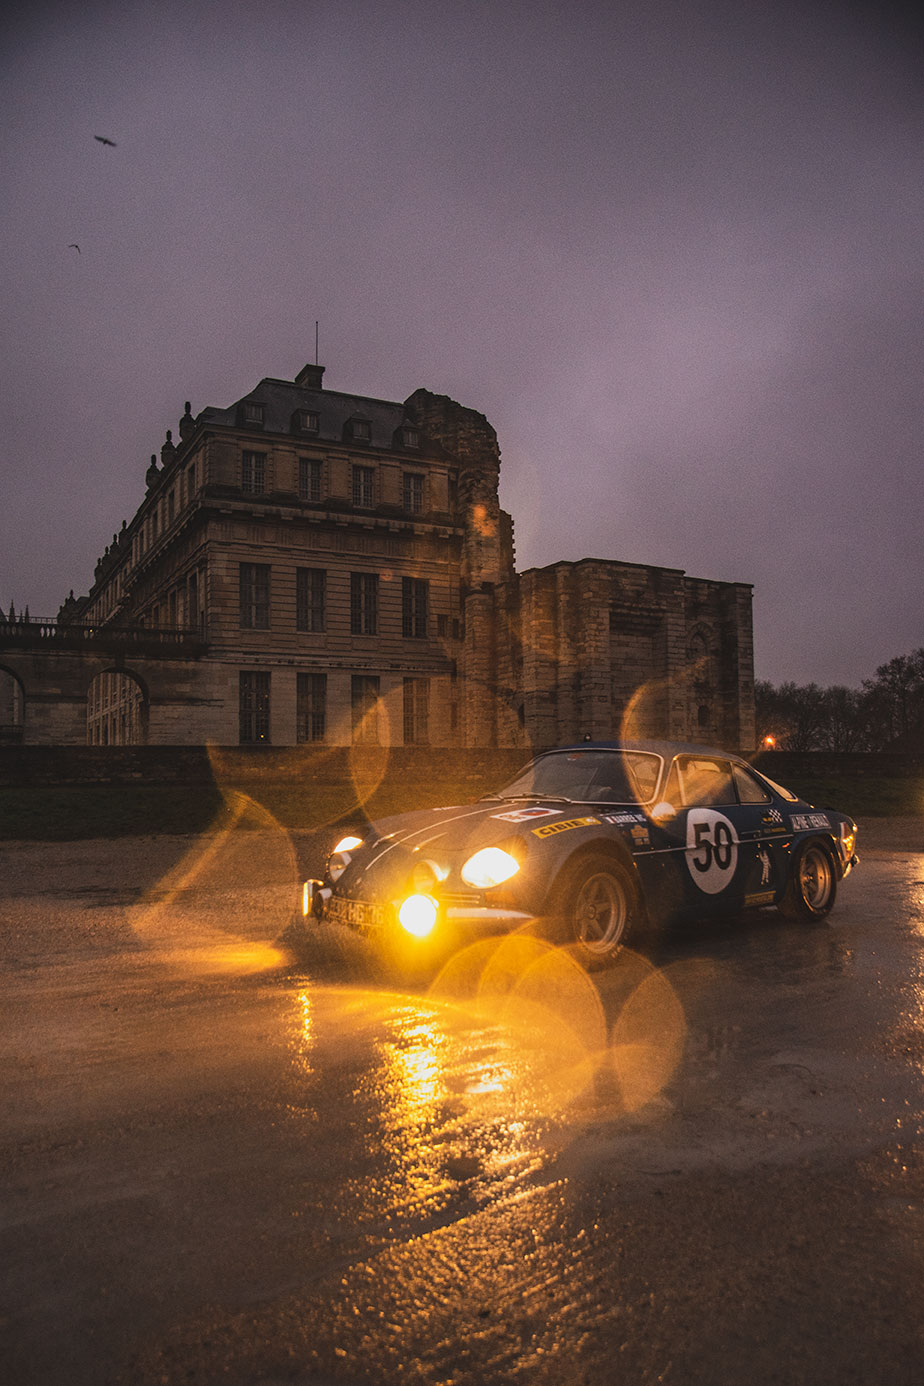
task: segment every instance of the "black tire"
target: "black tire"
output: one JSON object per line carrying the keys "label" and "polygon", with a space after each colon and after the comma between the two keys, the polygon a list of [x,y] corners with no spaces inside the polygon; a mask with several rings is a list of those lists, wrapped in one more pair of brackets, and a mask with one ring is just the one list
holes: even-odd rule
{"label": "black tire", "polygon": [[638,905],[635,885],[628,871],[619,863],[608,856],[595,855],[582,858],[567,870],[556,890],[553,914],[559,939],[572,947],[577,958],[589,969],[611,965],[627,941],[636,923]]}
{"label": "black tire", "polygon": [[789,881],[779,908],[785,917],[797,920],[821,920],[829,914],[835,902],[837,890],[837,875],[833,858],[829,849],[819,841],[805,843],[797,850],[792,861]]}

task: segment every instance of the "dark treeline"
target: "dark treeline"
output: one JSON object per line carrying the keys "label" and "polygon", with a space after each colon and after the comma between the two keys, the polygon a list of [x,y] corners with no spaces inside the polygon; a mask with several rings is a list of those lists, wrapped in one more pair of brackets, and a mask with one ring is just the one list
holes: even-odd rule
{"label": "dark treeline", "polygon": [[757,681],[755,691],[758,744],[772,736],[780,750],[845,752],[920,749],[924,744],[924,647],[906,656],[898,656],[877,668],[875,678],[864,681],[860,690],[841,686],[798,685],[791,682],[776,686],[766,681]]}

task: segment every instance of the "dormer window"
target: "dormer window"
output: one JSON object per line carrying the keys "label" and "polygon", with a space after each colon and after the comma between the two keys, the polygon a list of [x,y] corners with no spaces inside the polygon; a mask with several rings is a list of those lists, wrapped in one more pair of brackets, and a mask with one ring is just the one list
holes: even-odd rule
{"label": "dormer window", "polygon": [[243,420],[246,425],[262,426],[264,422],[265,408],[262,403],[254,402],[244,402],[243,409]]}
{"label": "dormer window", "polygon": [[418,429],[410,427],[404,427],[402,430],[402,442],[404,447],[411,449],[419,448],[420,444],[420,435]]}
{"label": "dormer window", "polygon": [[369,420],[358,418],[354,418],[349,421],[348,428],[349,434],[353,440],[363,442],[369,442],[371,439],[371,424]]}

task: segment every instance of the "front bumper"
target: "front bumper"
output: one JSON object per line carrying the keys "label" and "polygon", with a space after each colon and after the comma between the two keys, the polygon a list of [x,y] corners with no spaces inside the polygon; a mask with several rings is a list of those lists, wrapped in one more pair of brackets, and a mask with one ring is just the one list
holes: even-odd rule
{"label": "front bumper", "polygon": [[[397,905],[357,900],[336,894],[332,887],[320,880],[307,880],[303,889],[303,915],[324,922],[339,924],[365,935],[374,935],[388,932],[405,933],[398,920]],[[449,898],[440,902],[437,920],[430,937],[448,933],[463,939],[513,931],[531,924],[535,917],[528,912]]]}

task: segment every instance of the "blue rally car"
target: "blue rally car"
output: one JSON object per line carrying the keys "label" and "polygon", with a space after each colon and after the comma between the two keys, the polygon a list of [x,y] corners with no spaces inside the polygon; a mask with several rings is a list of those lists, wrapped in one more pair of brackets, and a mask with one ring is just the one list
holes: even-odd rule
{"label": "blue rally car", "polygon": [[612,963],[639,923],[730,914],[773,904],[792,919],[815,920],[825,917],[834,905],[838,882],[855,866],[856,823],[845,815],[806,803],[733,754],[696,745],[654,742],[583,743],[538,755],[508,786],[474,804],[413,812],[372,823],[363,835],[341,839],[328,859],[325,878],[304,883],[303,914],[366,933],[401,963],[414,970],[434,964],[458,948],[485,935],[538,926],[592,967]]}

